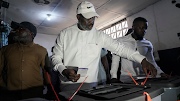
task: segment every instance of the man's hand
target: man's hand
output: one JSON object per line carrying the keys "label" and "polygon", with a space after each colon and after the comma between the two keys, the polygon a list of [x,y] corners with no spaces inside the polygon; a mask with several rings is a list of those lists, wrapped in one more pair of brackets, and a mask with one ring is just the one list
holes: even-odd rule
{"label": "man's hand", "polygon": [[142,65],[143,71],[144,71],[146,75],[148,75],[147,70],[151,71],[151,77],[154,78],[156,77],[157,73],[157,69],[150,63],[144,58],[141,63]]}
{"label": "man's hand", "polygon": [[118,83],[118,80],[116,78],[112,78],[111,81],[111,83]]}
{"label": "man's hand", "polygon": [[111,81],[111,83],[123,83],[120,81],[116,78],[112,78]]}
{"label": "man's hand", "polygon": [[164,73],[159,74],[162,76],[160,77],[167,77],[165,78],[169,77],[169,75]]}
{"label": "man's hand", "polygon": [[63,70],[62,74],[67,77],[70,81],[74,82],[78,82],[76,81],[80,78],[80,74],[76,74],[75,71],[76,70],[70,69],[67,69]]}

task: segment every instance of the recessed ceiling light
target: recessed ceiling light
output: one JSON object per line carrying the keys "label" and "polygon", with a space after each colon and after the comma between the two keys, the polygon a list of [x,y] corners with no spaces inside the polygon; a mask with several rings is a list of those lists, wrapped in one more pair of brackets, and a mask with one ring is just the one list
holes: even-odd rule
{"label": "recessed ceiling light", "polygon": [[51,14],[47,14],[47,20],[51,20]]}

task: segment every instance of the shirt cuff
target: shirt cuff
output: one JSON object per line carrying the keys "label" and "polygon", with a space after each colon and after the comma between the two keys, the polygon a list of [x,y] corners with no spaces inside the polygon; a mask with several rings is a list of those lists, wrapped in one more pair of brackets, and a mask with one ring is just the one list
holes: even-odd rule
{"label": "shirt cuff", "polygon": [[137,50],[133,56],[133,60],[136,62],[137,62],[141,64],[142,60],[147,57],[143,56],[142,54],[141,56]]}
{"label": "shirt cuff", "polygon": [[157,75],[160,75],[161,73],[165,73],[161,70],[156,68],[157,70]]}
{"label": "shirt cuff", "polygon": [[58,70],[63,77],[64,75],[62,73],[64,69],[65,69],[67,68],[63,65],[59,65],[58,68]]}
{"label": "shirt cuff", "polygon": [[117,78],[117,74],[113,73],[113,75],[111,75],[111,80],[113,78]]}
{"label": "shirt cuff", "polygon": [[113,78],[117,78],[117,73],[116,72],[118,71],[110,71],[111,79]]}

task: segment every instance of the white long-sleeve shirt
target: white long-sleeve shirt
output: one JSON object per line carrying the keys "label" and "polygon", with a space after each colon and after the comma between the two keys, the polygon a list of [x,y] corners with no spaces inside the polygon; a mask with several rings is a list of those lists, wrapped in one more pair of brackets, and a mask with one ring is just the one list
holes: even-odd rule
{"label": "white long-sleeve shirt", "polygon": [[[134,50],[138,50],[140,54],[146,57],[147,61],[148,61],[152,64],[154,65],[154,66],[157,70],[157,75],[158,73],[157,77],[158,76],[162,73],[164,72],[160,69],[160,68],[156,63],[153,56],[153,46],[150,41],[149,41],[144,38],[142,39],[144,40],[139,40],[137,41],[133,38],[131,34],[130,34],[126,36],[124,36],[118,39],[119,42],[129,47]],[[127,71],[128,70],[132,76],[144,75],[144,74],[141,64],[128,60],[124,58],[121,58],[121,73],[120,80],[125,82],[127,78],[124,76],[128,76],[130,77]],[[111,77],[113,78],[117,78],[117,72],[119,65],[120,57],[117,55],[113,54],[112,59],[112,64],[110,74],[111,72]]]}
{"label": "white long-sleeve shirt", "polygon": [[61,31],[56,40],[51,59],[54,66],[54,70],[58,70],[60,73],[61,83],[64,84],[70,84],[74,83],[70,81],[64,76],[63,77],[62,71],[67,68],[64,66],[76,66],[80,68],[89,68],[85,77],[79,77],[81,78],[75,83],[82,83],[87,75],[88,77],[85,82],[90,83],[97,82],[99,63],[101,51],[102,47],[117,54],[122,57],[124,57],[133,61],[140,63],[145,57],[141,55],[136,50],[136,52],[130,49],[125,47],[125,46],[114,40],[109,36],[101,31],[96,30],[98,29],[93,28],[89,31],[84,31],[80,30],[77,26],[77,24],[74,25],[69,27]]}

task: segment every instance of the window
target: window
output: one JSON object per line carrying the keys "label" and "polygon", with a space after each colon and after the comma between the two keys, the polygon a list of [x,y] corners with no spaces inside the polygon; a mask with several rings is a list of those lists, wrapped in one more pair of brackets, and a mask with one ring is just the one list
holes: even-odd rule
{"label": "window", "polygon": [[125,19],[122,20],[112,25],[111,26],[104,29],[103,28],[103,32],[107,34],[113,38],[114,39],[118,39],[118,38],[123,36],[127,33],[128,29],[128,27],[127,20]]}

